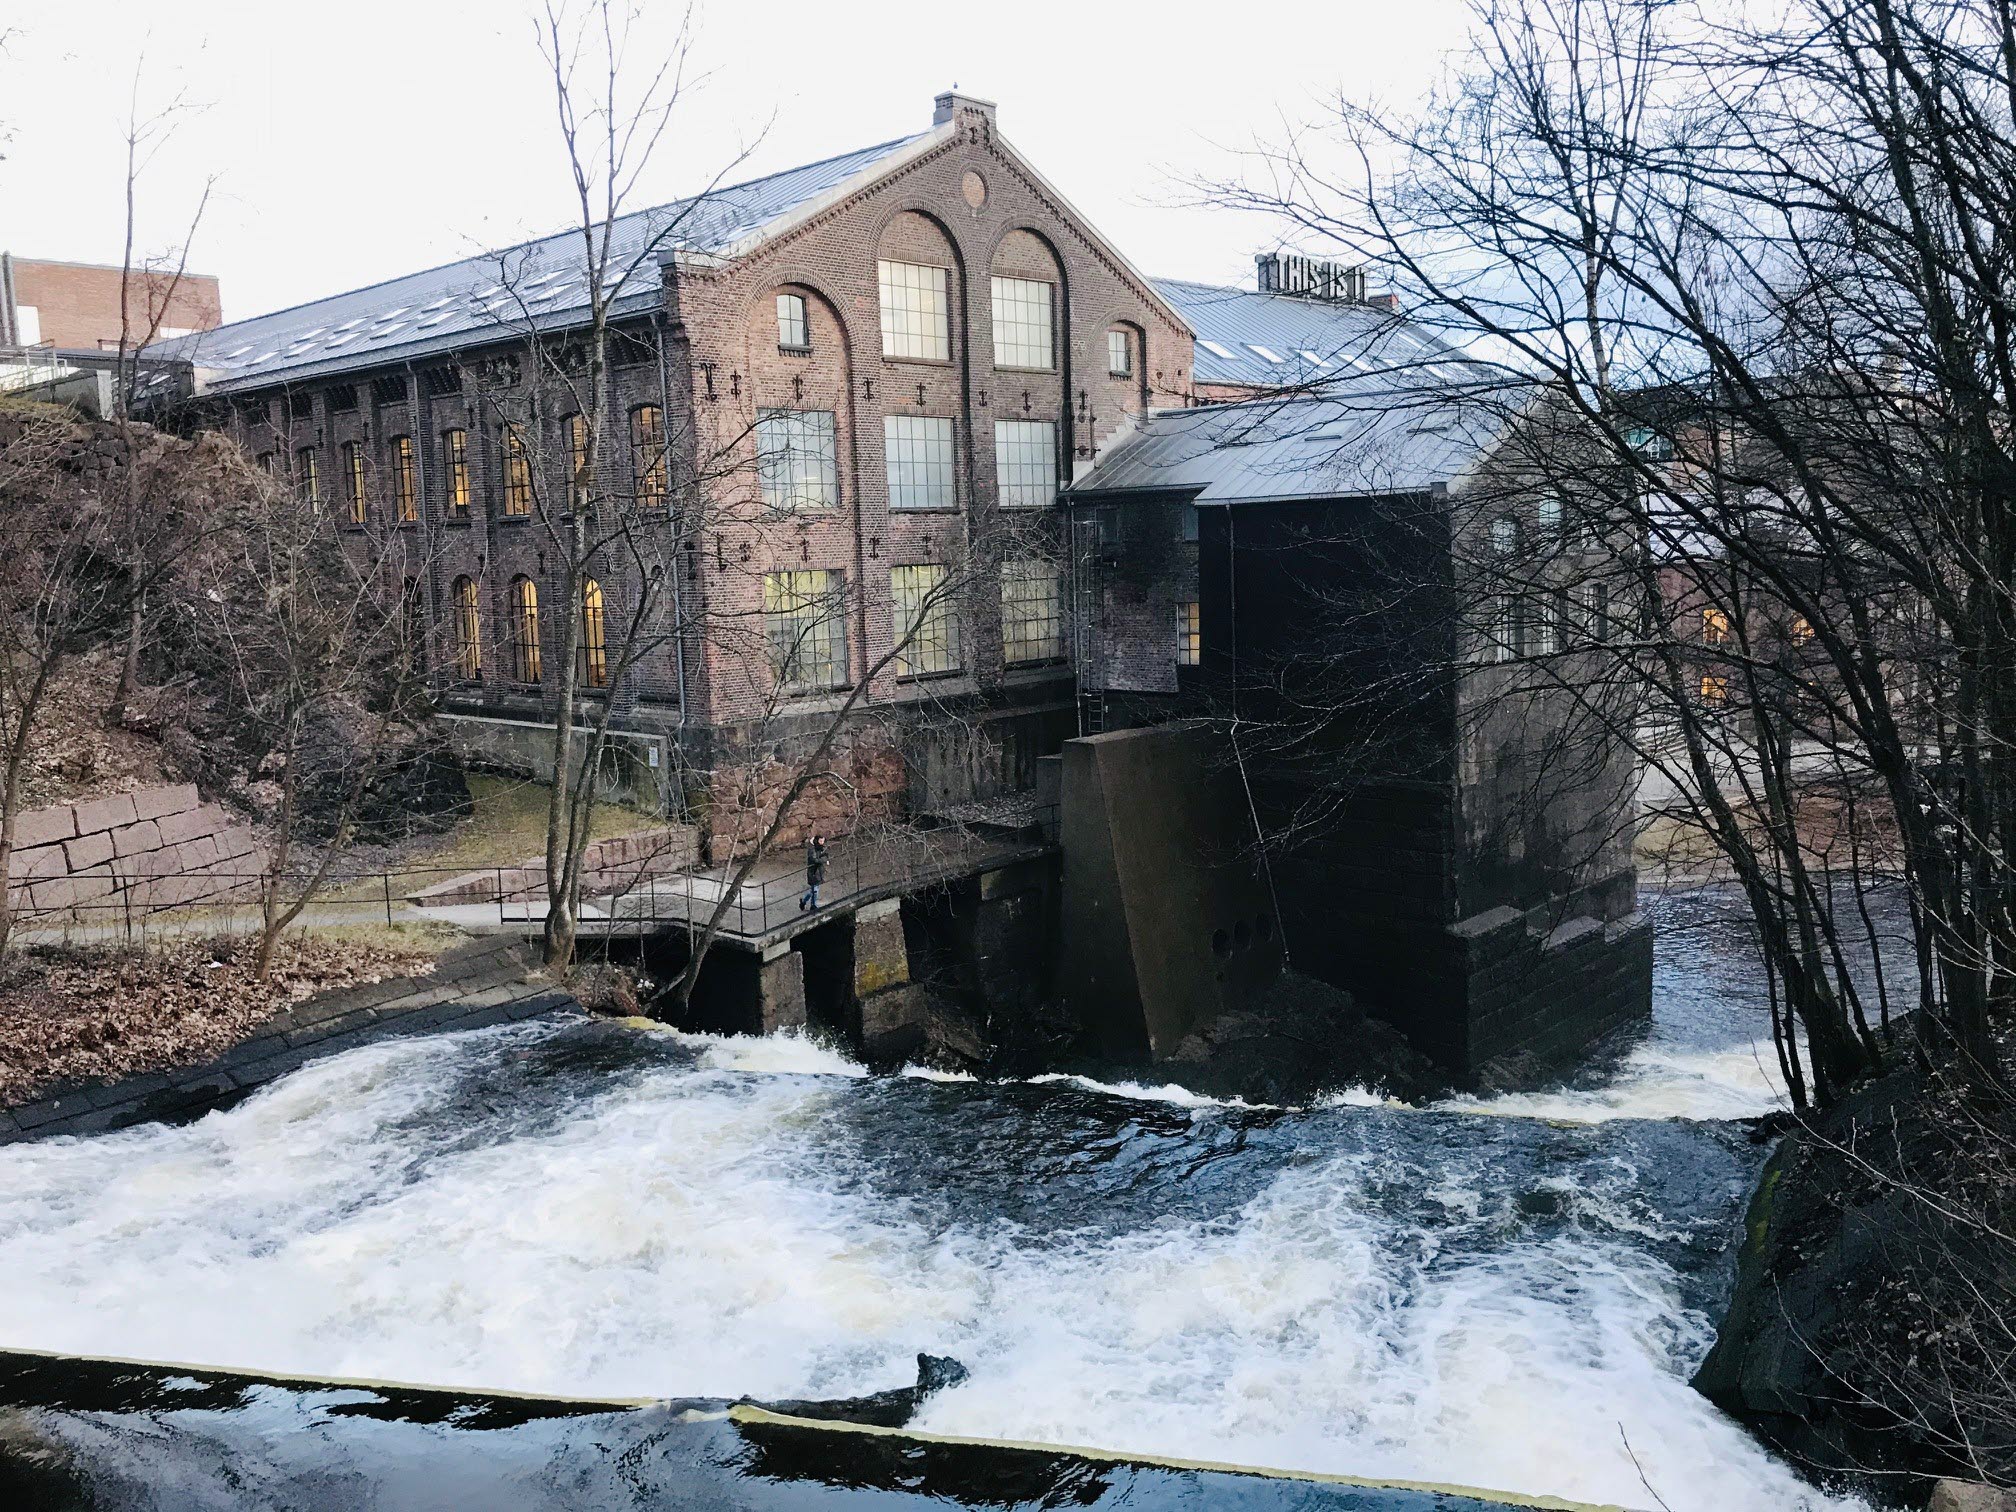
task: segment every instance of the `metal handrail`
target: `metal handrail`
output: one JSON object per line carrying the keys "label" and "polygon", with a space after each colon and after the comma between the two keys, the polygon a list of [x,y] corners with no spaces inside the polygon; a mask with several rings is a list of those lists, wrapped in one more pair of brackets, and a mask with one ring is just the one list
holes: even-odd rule
{"label": "metal handrail", "polygon": [[[997,864],[1046,851],[1057,834],[1055,805],[1023,809],[1024,820],[1014,825],[921,829],[905,826],[866,828],[835,839],[814,917],[937,885],[974,870],[976,861]],[[425,865],[343,868],[327,876],[303,910],[304,927],[429,921],[432,910],[482,906],[500,928],[533,923],[546,898],[543,863],[482,867]],[[263,891],[274,875],[270,870],[212,870],[149,878],[214,885],[214,893],[163,906],[136,906],[130,886],[108,896],[36,907],[26,890],[71,879],[61,876],[14,880],[13,930],[17,937],[60,934],[66,939],[241,932],[247,921],[263,918]],[[682,858],[675,870],[657,867],[665,852],[597,868],[616,883],[584,889],[583,901],[607,905],[603,916],[586,921],[603,932],[655,932],[658,926],[704,927],[716,902],[694,890],[696,880],[724,888],[733,869]],[[803,865],[788,864],[779,872],[742,881],[720,928],[747,938],[793,924],[806,884]],[[413,898],[440,882],[487,874],[489,897],[465,902],[414,903]],[[933,858],[934,836],[958,834],[959,854]],[[794,849],[779,848],[758,864],[767,868],[795,859]],[[307,875],[289,873],[298,887]],[[1012,831],[988,836],[987,828]]]}

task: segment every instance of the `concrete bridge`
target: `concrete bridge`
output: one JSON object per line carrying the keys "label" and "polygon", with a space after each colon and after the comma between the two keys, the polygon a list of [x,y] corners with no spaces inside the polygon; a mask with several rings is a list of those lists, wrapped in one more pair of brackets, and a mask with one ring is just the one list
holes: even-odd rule
{"label": "concrete bridge", "polygon": [[[970,1004],[1029,1001],[1048,986],[1058,855],[1054,809],[1024,793],[907,825],[866,830],[832,841],[817,908],[800,908],[807,881],[798,849],[763,857],[737,882],[738,863],[660,868],[654,861],[677,850],[676,838],[635,854],[592,868],[602,880],[583,897],[579,933],[584,940],[633,941],[666,970],[682,968],[710,921],[718,919],[692,1003],[696,1027],[731,1033],[762,1033],[810,1025],[840,1032],[870,1057],[902,1056],[921,1046],[931,1005],[922,983],[927,977],[953,990],[940,996],[941,1021],[951,998]],[[473,933],[537,936],[547,915],[543,871],[527,867],[512,872],[469,873],[408,897],[408,917],[446,922]],[[956,1042],[960,1027],[940,1022]]]}

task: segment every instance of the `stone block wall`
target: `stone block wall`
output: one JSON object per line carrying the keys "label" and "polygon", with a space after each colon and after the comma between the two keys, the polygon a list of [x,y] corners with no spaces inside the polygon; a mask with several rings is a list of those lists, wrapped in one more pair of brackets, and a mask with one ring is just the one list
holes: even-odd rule
{"label": "stone block wall", "polygon": [[122,922],[131,915],[226,900],[252,891],[252,876],[263,869],[266,858],[251,829],[217,806],[203,804],[194,784],[183,784],[24,812],[19,817],[7,879],[8,901],[29,928],[41,921]]}
{"label": "stone block wall", "polygon": [[1615,919],[1583,914],[1547,929],[1506,908],[1454,925],[1451,967],[1462,975],[1467,1004],[1461,1062],[1476,1083],[1486,1088],[1535,1086],[1576,1066],[1592,1044],[1625,1026],[1650,1021],[1653,928],[1645,916],[1634,912]]}

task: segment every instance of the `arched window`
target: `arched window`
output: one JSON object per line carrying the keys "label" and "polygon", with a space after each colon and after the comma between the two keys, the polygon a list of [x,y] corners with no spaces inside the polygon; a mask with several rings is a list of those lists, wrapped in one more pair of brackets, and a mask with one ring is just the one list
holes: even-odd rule
{"label": "arched window", "polygon": [[397,520],[401,523],[412,523],[418,520],[415,455],[412,437],[401,435],[392,438],[390,445],[392,462],[394,503]]}
{"label": "arched window", "polygon": [[312,505],[320,503],[318,453],[314,446],[299,448],[296,454],[296,482],[302,502]]}
{"label": "arched window", "polygon": [[591,578],[583,581],[581,602],[580,675],[583,685],[597,688],[607,686],[609,676],[603,591],[597,581]]}
{"label": "arched window", "polygon": [[470,682],[480,681],[482,672],[482,644],[481,613],[477,583],[469,576],[460,576],[452,584],[454,615],[455,668],[459,679]]}
{"label": "arched window", "polygon": [[471,483],[466,430],[451,429],[444,432],[442,438],[443,467],[445,482],[445,512],[449,519],[468,519],[471,498]]}
{"label": "arched window", "polygon": [[637,484],[637,502],[640,507],[657,509],[665,507],[667,492],[662,411],[657,406],[645,405],[631,412],[631,440],[634,470]]}
{"label": "arched window", "polygon": [[507,424],[503,431],[505,462],[504,514],[508,516],[523,516],[530,513],[532,501],[532,481],[530,460],[522,433],[516,425]]}
{"label": "arched window", "polygon": [[350,523],[361,526],[367,522],[368,498],[364,449],[361,442],[353,440],[344,443],[343,452],[344,461],[343,484]]}
{"label": "arched window", "polygon": [[513,579],[510,585],[510,640],[513,676],[520,683],[537,684],[541,679],[540,633],[537,588],[529,578],[521,575]]}

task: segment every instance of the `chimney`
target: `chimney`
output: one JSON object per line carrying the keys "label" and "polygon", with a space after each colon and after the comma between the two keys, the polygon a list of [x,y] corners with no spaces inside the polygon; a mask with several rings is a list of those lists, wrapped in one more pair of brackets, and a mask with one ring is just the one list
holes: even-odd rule
{"label": "chimney", "polygon": [[991,129],[996,123],[996,102],[949,90],[934,97],[933,127],[951,122],[958,113],[974,113],[982,117]]}
{"label": "chimney", "polygon": [[1330,302],[1359,304],[1367,302],[1365,269],[1277,251],[1256,255],[1259,291]]}

